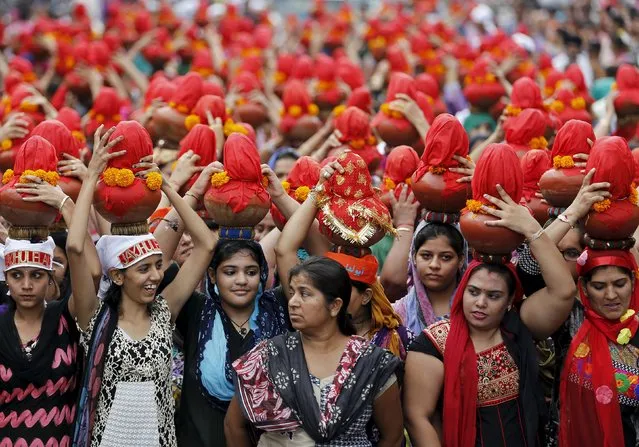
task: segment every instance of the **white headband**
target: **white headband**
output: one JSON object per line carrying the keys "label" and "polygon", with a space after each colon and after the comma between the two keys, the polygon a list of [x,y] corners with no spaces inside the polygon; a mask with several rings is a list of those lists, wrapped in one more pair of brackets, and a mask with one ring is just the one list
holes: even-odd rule
{"label": "white headband", "polygon": [[96,247],[102,268],[102,277],[98,293],[98,297],[103,298],[111,284],[109,275],[109,271],[113,269],[125,269],[137,263],[150,256],[158,254],[162,254],[159,244],[152,234],[147,234],[139,236],[111,236],[113,235],[102,236],[97,243]]}
{"label": "white headband", "polygon": [[4,263],[3,261],[4,271],[8,271],[16,268],[25,267],[30,267],[43,269],[49,271],[53,271],[53,260],[55,244],[52,238],[48,237],[46,241],[39,243],[32,243],[29,241],[8,238],[3,249]]}

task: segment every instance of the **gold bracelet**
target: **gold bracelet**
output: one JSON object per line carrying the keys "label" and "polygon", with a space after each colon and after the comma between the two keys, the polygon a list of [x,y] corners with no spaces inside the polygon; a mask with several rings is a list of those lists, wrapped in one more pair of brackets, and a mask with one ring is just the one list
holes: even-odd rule
{"label": "gold bracelet", "polygon": [[558,220],[563,222],[569,225],[571,229],[575,229],[577,227],[569,221],[568,217],[564,214],[559,214],[557,217]]}
{"label": "gold bracelet", "polygon": [[528,239],[525,242],[529,245],[533,242],[540,238],[544,233],[544,229],[542,228],[535,233]]}
{"label": "gold bracelet", "polygon": [[189,191],[188,191],[184,194],[185,198],[187,196],[189,196],[193,198],[197,201],[201,200],[194,194]]}

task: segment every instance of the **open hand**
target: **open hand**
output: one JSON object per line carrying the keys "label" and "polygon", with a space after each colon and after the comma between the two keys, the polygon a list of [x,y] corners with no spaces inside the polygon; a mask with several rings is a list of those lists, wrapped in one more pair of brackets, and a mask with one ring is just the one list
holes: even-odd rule
{"label": "open hand", "polygon": [[220,162],[216,161],[204,167],[198,178],[190,189],[189,192],[193,195],[198,198],[202,198],[208,189],[210,185],[210,180],[213,174],[220,172],[223,172],[224,168]]}
{"label": "open hand", "polygon": [[276,199],[281,197],[286,194],[286,192],[280,181],[274,171],[270,168],[268,164],[261,164],[261,171],[262,175],[267,177],[268,181],[268,186],[265,188],[271,197],[271,198]]}
{"label": "open hand", "polygon": [[414,226],[420,205],[415,199],[413,192],[409,191],[408,184],[402,184],[399,198],[395,197],[395,190],[390,190],[390,200],[393,212],[393,221],[396,228],[402,225]]}
{"label": "open hand", "polygon": [[66,196],[66,195],[59,186],[53,186],[36,176],[25,176],[29,183],[17,183],[15,187],[17,192],[21,194],[28,194],[28,196],[23,197],[23,200],[27,202],[41,202],[54,208],[58,208]]}
{"label": "open hand", "polygon": [[336,172],[340,174],[344,174],[345,170],[338,161],[334,161],[329,163],[322,168],[320,172],[320,176],[317,185],[318,187],[321,186],[336,173]]}
{"label": "open hand", "polygon": [[23,138],[27,136],[29,132],[28,127],[29,123],[24,113],[16,113],[10,115],[6,122],[0,128],[0,141],[7,139],[14,140],[12,139]]}
{"label": "open hand", "polygon": [[450,168],[449,170],[452,172],[465,175],[465,177],[462,177],[456,180],[457,183],[471,183],[475,168],[475,163],[471,160],[457,155],[453,155],[454,159],[459,162],[460,166],[459,168]]}
{"label": "open hand", "polygon": [[595,169],[593,167],[584,178],[580,190],[570,206],[566,209],[565,214],[572,217],[576,220],[580,220],[586,216],[590,210],[593,204],[602,201],[611,196],[607,189],[610,187],[610,183],[606,182],[602,182],[591,184],[592,179],[595,173]]}
{"label": "open hand", "polygon": [[485,194],[484,197],[498,208],[494,208],[487,206],[482,206],[482,211],[500,219],[498,220],[485,222],[486,226],[504,227],[523,235],[527,238],[529,238],[542,228],[525,206],[515,203],[513,200],[499,184],[495,186],[502,199]]}
{"label": "open hand", "polygon": [[79,159],[65,153],[61,155],[63,155],[64,159],[58,162],[58,172],[62,175],[68,177],[73,177],[77,178],[82,181],[87,177],[88,170],[84,163]]}
{"label": "open hand", "polygon": [[196,173],[203,171],[204,167],[197,166],[197,164],[200,160],[200,156],[196,154],[191,150],[189,150],[182,155],[177,161],[176,165],[170,177],[169,182],[177,191],[184,186]]}
{"label": "open hand", "polygon": [[122,150],[109,153],[109,150],[124,140],[124,136],[119,136],[109,143],[109,139],[115,130],[115,126],[107,130],[101,137],[101,134],[104,128],[104,125],[100,125],[94,135],[94,145],[93,154],[88,166],[88,171],[90,175],[100,175],[106,168],[109,161],[123,155],[128,151]]}

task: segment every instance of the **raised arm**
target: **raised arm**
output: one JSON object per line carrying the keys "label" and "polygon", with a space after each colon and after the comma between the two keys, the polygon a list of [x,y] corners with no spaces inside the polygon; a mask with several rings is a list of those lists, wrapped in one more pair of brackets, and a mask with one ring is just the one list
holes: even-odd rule
{"label": "raised arm", "polygon": [[520,309],[520,315],[523,322],[537,339],[544,339],[557,330],[567,317],[572,307],[576,292],[576,288],[571,276],[570,271],[556,245],[545,233],[526,207],[516,204],[501,187],[496,185],[502,199],[487,196],[490,202],[497,206],[497,210],[483,205],[482,210],[501,219],[486,223],[486,225],[505,227],[525,236],[532,253],[538,262],[546,287],[534,293],[523,302]]}
{"label": "raised arm", "polygon": [[110,154],[108,150],[122,141],[124,137],[119,137],[108,143],[108,139],[115,130],[115,126],[111,128],[100,138],[104,126],[101,125],[96,131],[94,137],[95,145],[92,158],[88,168],[87,179],[83,182],[73,214],[69,228],[66,247],[73,293],[68,307],[75,312],[75,316],[81,329],[85,331],[96,308],[98,301],[95,284],[90,270],[86,268],[85,256],[93,258],[98,257],[95,245],[86,243],[86,236],[90,211],[93,197],[99,177],[106,167],[109,160],[123,155],[126,151],[118,151]]}
{"label": "raised arm", "polygon": [[[310,194],[306,200],[289,219],[284,228],[275,250],[277,260],[278,272],[285,294],[289,299],[288,278],[290,269],[298,263],[297,251],[302,245],[317,214],[316,199],[315,194]],[[325,181],[332,176],[335,172],[344,173],[344,168],[336,161],[329,164],[322,169],[319,182],[316,189],[321,188]]]}
{"label": "raised arm", "polygon": [[181,309],[203,278],[210,262],[215,245],[215,241],[205,223],[189,205],[168,182],[163,182],[162,190],[169,199],[174,209],[179,215],[185,226],[185,230],[191,235],[194,245],[194,249],[183,265],[176,277],[164,290],[162,294],[167,301],[172,315],[172,320],[175,321]]}

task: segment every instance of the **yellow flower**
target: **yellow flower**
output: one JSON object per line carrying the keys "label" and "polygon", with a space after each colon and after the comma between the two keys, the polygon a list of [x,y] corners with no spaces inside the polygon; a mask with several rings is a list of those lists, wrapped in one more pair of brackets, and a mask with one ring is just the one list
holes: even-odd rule
{"label": "yellow flower", "polygon": [[184,121],[185,128],[190,131],[196,125],[201,123],[199,115],[191,114],[186,117]]}
{"label": "yellow flower", "polygon": [[47,173],[48,172],[42,169],[39,169],[35,171],[35,175],[39,178],[44,180],[45,177]]}
{"label": "yellow flower", "polygon": [[377,144],[377,140],[375,136],[373,135],[369,135],[367,138],[367,144],[372,146]]}
{"label": "yellow flower", "polygon": [[635,311],[631,309],[628,309],[620,319],[621,322],[623,322],[635,315]]}
{"label": "yellow flower", "polygon": [[[547,107],[551,110],[557,113],[560,113],[564,111],[565,107],[564,103],[562,101],[558,100],[553,100],[551,104]],[[552,94],[552,93],[553,92],[549,93]]]}
{"label": "yellow flower", "polygon": [[8,169],[3,173],[2,182],[4,184],[6,184],[13,179],[14,175],[14,171],[12,169]]}
{"label": "yellow flower", "polygon": [[290,190],[290,183],[287,181],[282,181],[281,183],[283,188],[287,194]]}
{"label": "yellow flower", "polygon": [[20,109],[25,112],[36,112],[38,109],[38,105],[34,104],[31,103],[25,100],[20,103]]}
{"label": "yellow flower", "polygon": [[484,78],[487,83],[495,82],[496,80],[496,76],[492,73],[487,73]]}
{"label": "yellow flower", "polygon": [[277,71],[274,75],[274,80],[277,84],[281,84],[285,81],[287,77],[285,73],[281,71]]}
{"label": "yellow flower", "polygon": [[575,165],[573,158],[570,156],[555,156],[553,159],[553,166],[555,169],[564,168],[573,168]]}
{"label": "yellow flower", "polygon": [[112,115],[112,120],[117,122],[121,121],[121,115],[119,114],[114,114],[116,115]]}
{"label": "yellow flower", "polygon": [[412,180],[409,176],[409,178],[406,178],[404,182],[408,185],[410,186],[412,184]]}
{"label": "yellow flower", "polygon": [[610,199],[605,199],[602,201],[597,202],[591,207],[597,212],[603,212],[609,209],[611,205],[611,203]]}
{"label": "yellow flower", "polygon": [[185,105],[178,105],[176,109],[177,109],[178,112],[185,114],[189,112],[189,108]]}
{"label": "yellow flower", "polygon": [[135,179],[135,176],[132,170],[128,169],[120,169],[116,176],[116,180],[117,186],[122,187],[127,187],[132,185]]}
{"label": "yellow flower", "polygon": [[149,189],[153,191],[160,189],[163,183],[163,179],[161,174],[157,172],[151,172],[146,178],[146,184]]}
{"label": "yellow flower", "polygon": [[104,121],[104,115],[100,114],[97,114],[95,117],[96,121],[99,123],[103,123]]}
{"label": "yellow flower", "polygon": [[582,110],[586,108],[586,102],[584,98],[582,97],[576,97],[571,100],[571,107],[574,109],[578,110]]}
{"label": "yellow flower", "polygon": [[343,104],[336,106],[333,110],[333,115],[334,117],[338,117],[343,113],[346,108],[347,107]]}
{"label": "yellow flower", "polygon": [[473,82],[473,77],[469,75],[466,75],[464,78],[464,84],[467,85],[472,84]]}
{"label": "yellow flower", "polygon": [[102,177],[102,179],[104,183],[108,186],[116,186],[117,182],[116,177],[117,179],[118,169],[116,168],[108,168],[103,172]]}
{"label": "yellow flower", "polygon": [[429,172],[438,175],[440,175],[446,172],[448,170],[444,167],[434,166],[430,166],[432,167],[429,167]]}
{"label": "yellow flower", "polygon": [[548,145],[548,143],[545,137],[541,136],[540,137],[536,137],[531,139],[529,143],[529,147],[532,149],[546,149]]}
{"label": "yellow flower", "polygon": [[519,107],[514,106],[511,104],[510,104],[506,106],[506,110],[505,111],[508,116],[518,116],[522,111],[523,110]]}
{"label": "yellow flower", "polygon": [[313,116],[317,116],[319,113],[319,107],[315,104],[310,104],[307,110],[309,114]]}
{"label": "yellow flower", "polygon": [[384,177],[384,184],[385,188],[387,191],[391,191],[395,189],[396,185],[394,181],[388,177]]}
{"label": "yellow flower", "polygon": [[627,345],[632,337],[632,332],[627,328],[623,328],[619,333],[617,339],[617,343],[623,345]]}
{"label": "yellow flower", "polygon": [[580,343],[574,353],[574,356],[578,358],[583,358],[587,356],[589,354],[590,350],[589,345],[585,343]]}
{"label": "yellow flower", "polygon": [[610,87],[611,90],[617,90],[617,83],[615,82],[613,82]]}
{"label": "yellow flower", "polygon": [[636,188],[636,187],[635,183],[632,183],[630,193],[628,199],[632,204],[637,205],[639,201],[639,194]]}
{"label": "yellow flower", "polygon": [[383,103],[380,107],[380,111],[385,115],[390,116],[391,114],[391,112],[390,107],[388,103]]}
{"label": "yellow flower", "polygon": [[43,180],[45,180],[45,181],[53,186],[57,186],[60,177],[58,173],[54,171],[49,171],[45,173]]}
{"label": "yellow flower", "polygon": [[307,186],[299,186],[295,191],[295,198],[299,203],[304,202],[307,198],[310,192],[310,188]]}
{"label": "yellow flower", "polygon": [[231,180],[226,171],[216,173],[212,175],[211,180],[211,184],[214,188],[218,188],[224,185],[230,181]]}
{"label": "yellow flower", "polygon": [[397,119],[402,119],[404,116],[401,112],[397,111],[391,111],[391,117]]}
{"label": "yellow flower", "polygon": [[297,117],[301,116],[302,112],[302,108],[298,105],[293,105],[288,108],[288,114],[293,117]]}
{"label": "yellow flower", "polygon": [[365,146],[366,142],[363,138],[359,138],[357,139],[351,140],[349,144],[353,149],[361,149]]}
{"label": "yellow flower", "polygon": [[477,200],[476,200],[471,199],[466,201],[466,208],[470,211],[474,213],[480,213],[483,205],[483,203]]}
{"label": "yellow flower", "polygon": [[6,151],[12,148],[13,144],[11,139],[4,139],[0,144],[0,150],[5,151]]}
{"label": "yellow flower", "polygon": [[75,130],[77,131],[72,131],[72,134],[75,139],[79,141],[84,143],[86,140],[86,138],[82,132]]}

